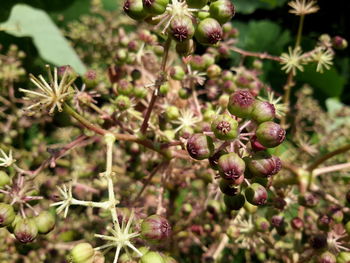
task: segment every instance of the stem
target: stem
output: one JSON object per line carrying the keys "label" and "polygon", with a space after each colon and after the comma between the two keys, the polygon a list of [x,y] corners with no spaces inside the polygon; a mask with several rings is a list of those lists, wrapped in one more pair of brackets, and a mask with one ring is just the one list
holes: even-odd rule
{"label": "stem", "polygon": [[301,46],[300,45],[302,37],[302,33],[303,29],[304,21],[305,16],[303,15],[301,15],[300,18],[299,22],[298,31],[296,39],[295,47]]}
{"label": "stem", "polygon": [[318,168],[313,170],[314,177],[315,176],[317,176],[323,174],[337,171],[342,170],[350,169],[350,162],[346,163],[344,163],[330,166],[326,167]]}
{"label": "stem", "polygon": [[147,109],[144,120],[141,126],[140,130],[142,134],[146,134],[145,133],[148,127],[148,122],[150,118],[151,114],[151,113],[156,102],[156,100],[158,96],[158,91],[164,80],[166,64],[171,44],[171,39],[169,36],[165,44],[164,53],[161,66],[161,72],[157,81],[156,82],[155,88],[152,94],[151,100]]}
{"label": "stem", "polygon": [[89,207],[100,208],[104,209],[108,209],[110,205],[110,202],[108,201],[104,202],[100,202],[86,201],[75,199],[73,198],[71,201],[71,205],[77,205]]}
{"label": "stem", "polygon": [[326,154],[323,156],[319,158],[312,164],[306,169],[311,172],[321,164],[325,162],[327,160],[337,155],[345,152],[349,150],[350,150],[350,144],[348,144],[335,150]]}
{"label": "stem", "polygon": [[266,53],[262,53],[254,52],[247,51],[234,46],[230,47],[231,50],[244,56],[256,57],[260,59],[267,59],[280,62],[281,61],[280,57],[271,55]]}

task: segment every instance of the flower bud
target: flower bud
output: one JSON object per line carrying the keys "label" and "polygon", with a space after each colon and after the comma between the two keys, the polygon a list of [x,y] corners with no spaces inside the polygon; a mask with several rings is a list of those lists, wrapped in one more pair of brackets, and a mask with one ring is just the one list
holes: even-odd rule
{"label": "flower bud", "polygon": [[219,66],[215,64],[211,65],[207,68],[207,76],[212,79],[215,78],[219,77],[221,74],[221,70],[220,66]]}
{"label": "flower bud", "polygon": [[319,198],[315,195],[312,193],[307,193],[304,195],[299,195],[298,198],[298,203],[303,206],[311,208],[316,206],[319,202]]}
{"label": "flower bud", "polygon": [[187,150],[190,156],[195,159],[200,160],[202,160],[210,157],[214,151],[214,147],[212,139],[210,137],[203,134],[197,133],[198,134],[194,134],[188,139],[187,144]]}
{"label": "flower bud", "polygon": [[298,217],[296,217],[291,220],[291,224],[292,228],[296,230],[300,230],[304,227],[304,223],[302,219]]}
{"label": "flower bud", "polygon": [[195,56],[191,56],[191,58],[189,62],[190,65],[193,70],[201,71],[205,70],[206,66],[206,62],[204,58],[202,56],[198,55],[193,55]]}
{"label": "flower bud", "polygon": [[92,246],[88,243],[79,243],[81,244],[78,244],[71,250],[70,255],[70,260],[74,263],[92,263],[94,258],[94,250]]}
{"label": "flower bud", "polygon": [[47,211],[42,211],[39,215],[34,218],[34,220],[37,226],[39,234],[46,234],[50,232],[54,229],[56,221],[55,215]]}
{"label": "flower bud", "polygon": [[6,226],[10,225],[14,220],[16,215],[15,214],[14,209],[11,205],[4,203],[0,203],[0,228]]}
{"label": "flower bud", "polygon": [[332,218],[327,215],[323,214],[324,215],[320,215],[317,221],[317,226],[320,230],[327,231],[330,229],[330,226],[333,221]]}
{"label": "flower bud", "polygon": [[163,257],[157,252],[150,251],[142,256],[140,260],[141,263],[165,263]]}
{"label": "flower bud", "polygon": [[131,103],[130,99],[126,96],[122,95],[119,95],[114,101],[114,103],[119,110],[122,111],[126,110],[131,107]]}
{"label": "flower bud", "polygon": [[221,156],[218,161],[218,166],[221,177],[227,180],[235,180],[239,178],[240,176],[244,174],[245,167],[245,163],[236,153],[232,152]]}
{"label": "flower bud", "polygon": [[223,24],[231,20],[235,13],[235,8],[231,1],[232,0],[217,0],[219,1],[212,2],[210,5],[210,10],[209,8],[210,16],[211,17],[215,19],[221,24]]}
{"label": "flower bud", "polygon": [[38,229],[36,225],[34,220],[29,218],[25,218],[18,221],[14,229],[14,234],[17,240],[22,243],[28,243],[33,241],[36,237],[38,233]]}
{"label": "flower bud", "polygon": [[170,77],[175,80],[179,80],[179,81],[183,80],[185,76],[185,72],[181,66],[175,66],[171,68],[170,73]]}
{"label": "flower bud", "polygon": [[224,91],[230,94],[237,90],[237,87],[234,81],[232,80],[227,80],[223,82],[222,86],[221,86]]}
{"label": "flower bud", "polygon": [[323,249],[327,247],[327,236],[324,234],[317,234],[313,236],[312,236],[309,241],[312,248],[317,249]]}
{"label": "flower bud", "polygon": [[211,129],[214,133],[216,137],[217,138],[221,140],[232,140],[237,137],[238,129],[238,122],[230,116],[228,114],[224,114],[216,117],[216,119],[212,122],[211,127]]}
{"label": "flower bud", "polygon": [[248,202],[254,205],[258,205],[257,206],[266,204],[267,199],[268,195],[266,189],[261,185],[257,183],[252,183],[245,191],[245,196]]}
{"label": "flower bud", "polygon": [[192,21],[189,17],[185,16],[177,16],[171,21],[169,29],[170,33],[170,34],[175,41],[180,42],[184,42],[192,38],[194,34],[195,30]]}
{"label": "flower bud", "polygon": [[195,48],[194,41],[191,39],[189,39],[189,40],[181,42],[176,43],[176,52],[181,56],[187,56],[192,53],[194,52]]}
{"label": "flower bud", "polygon": [[2,171],[0,171],[0,188],[4,187],[5,185],[9,185],[11,183],[11,179],[6,172]]}
{"label": "flower bud", "polygon": [[335,36],[332,40],[333,47],[336,49],[341,50],[346,49],[348,45],[347,40],[339,36]]}
{"label": "flower bud", "polygon": [[238,90],[232,94],[229,101],[228,106],[228,111],[232,114],[238,117],[243,118],[249,118],[254,107],[255,98],[253,96],[248,90]]}
{"label": "flower bud", "polygon": [[218,21],[212,18],[207,18],[199,22],[196,30],[195,35],[197,41],[202,44],[205,45],[210,44],[208,45],[213,45],[215,44],[222,39],[223,33],[221,26],[218,22]]}
{"label": "flower bud", "polygon": [[256,131],[256,135],[259,142],[264,146],[270,148],[276,147],[284,141],[286,132],[285,131],[279,124],[269,121],[267,122],[261,123],[258,127]]}
{"label": "flower bud", "polygon": [[186,0],[188,7],[193,8],[203,8],[208,2],[208,0]]}
{"label": "flower bud", "polygon": [[130,82],[124,79],[123,79],[119,81],[118,81],[117,85],[117,89],[118,95],[123,95],[128,96],[132,93],[133,89],[133,87]]}
{"label": "flower bud", "polygon": [[243,181],[244,180],[244,176],[242,174],[238,179],[234,180],[232,180],[220,179],[219,186],[221,192],[227,195],[232,196],[236,195],[238,193],[238,189],[237,186],[241,184]]}
{"label": "flower bud", "polygon": [[172,106],[168,106],[165,110],[165,115],[168,120],[175,120],[179,118],[180,114],[178,107],[174,106],[170,105]]}
{"label": "flower bud", "polygon": [[275,109],[274,105],[266,101],[258,101],[258,100],[254,103],[254,107],[251,114],[251,118],[257,122],[260,123],[268,121],[272,121],[275,117]]}
{"label": "flower bud", "polygon": [[168,4],[169,4],[169,0],[143,0],[143,4],[145,11],[146,11],[151,14],[159,15],[164,13]]}
{"label": "flower bud", "polygon": [[282,166],[279,158],[275,156],[272,156],[268,153],[264,151],[262,151],[255,153],[251,158],[247,158],[246,161],[247,166],[249,170],[253,175],[261,177],[268,177],[276,174],[280,171]]}
{"label": "flower bud", "polygon": [[255,221],[255,225],[256,229],[260,232],[265,232],[269,230],[270,226],[270,224],[266,218],[262,217],[258,217]]}
{"label": "flower bud", "polygon": [[241,209],[244,205],[245,203],[245,199],[244,195],[240,194],[234,196],[224,195],[224,202],[228,210],[237,210]]}
{"label": "flower bud", "polygon": [[141,20],[145,18],[148,14],[147,13],[144,9],[142,0],[126,0],[123,7],[124,11],[127,15],[133,19],[137,20]]}
{"label": "flower bud", "polygon": [[171,227],[166,219],[158,215],[152,215],[143,220],[141,224],[141,233],[142,237],[148,240],[153,241],[160,241],[165,239],[169,237],[171,231]]}
{"label": "flower bud", "polygon": [[187,87],[179,89],[178,94],[181,99],[188,99],[190,96],[192,92],[193,91],[189,88],[185,88]]}
{"label": "flower bud", "polygon": [[338,260],[335,262],[340,263],[349,263],[350,261],[350,252],[340,252],[337,256],[336,260]]}
{"label": "flower bud", "polygon": [[327,251],[323,252],[319,257],[318,255],[317,262],[318,263],[336,263],[336,258],[331,252]]}

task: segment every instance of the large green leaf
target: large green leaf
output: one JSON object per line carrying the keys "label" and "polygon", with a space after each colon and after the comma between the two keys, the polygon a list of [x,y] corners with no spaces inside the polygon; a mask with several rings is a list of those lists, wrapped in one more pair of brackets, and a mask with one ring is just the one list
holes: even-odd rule
{"label": "large green leaf", "polygon": [[48,15],[43,10],[36,9],[24,4],[16,4],[12,10],[9,19],[4,23],[0,24],[0,28],[2,28],[9,34],[19,37],[32,37],[34,43],[41,57],[45,60],[56,65],[70,65],[80,74],[85,74],[86,69],[74,50]]}
{"label": "large green leaf", "polygon": [[287,0],[234,0],[233,2],[235,6],[238,13],[246,14],[250,14],[254,12],[255,10],[260,9],[272,9],[283,5]]}

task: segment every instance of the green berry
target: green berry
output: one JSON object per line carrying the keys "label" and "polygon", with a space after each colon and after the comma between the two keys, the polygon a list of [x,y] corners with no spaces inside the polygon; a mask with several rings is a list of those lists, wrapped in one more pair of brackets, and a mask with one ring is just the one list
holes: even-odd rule
{"label": "green berry", "polygon": [[176,52],[181,56],[187,56],[193,52],[194,52],[195,47],[194,45],[194,41],[191,39],[189,39],[189,40],[181,42],[177,42],[176,45]]}
{"label": "green berry", "polygon": [[255,101],[254,106],[254,107],[251,114],[251,118],[257,122],[260,123],[268,121],[272,121],[275,117],[275,109],[274,105],[266,101]]}
{"label": "green berry", "polygon": [[194,134],[188,139],[187,144],[187,150],[190,156],[195,159],[200,160],[202,160],[208,158],[213,154],[214,148],[213,142],[211,138],[210,137],[203,134],[197,133],[198,134]]}
{"label": "green berry", "polygon": [[9,185],[11,183],[11,179],[6,172],[2,171],[0,171],[0,188],[4,187],[5,185]]}
{"label": "green berry", "polygon": [[124,3],[123,9],[128,16],[136,20],[141,20],[145,18],[148,14],[147,13],[144,9],[142,0],[126,0]]}
{"label": "green berry", "polygon": [[229,101],[227,108],[230,113],[240,118],[250,118],[252,112],[254,108],[255,99],[251,93],[247,90],[238,90],[232,94]]}
{"label": "green berry", "polygon": [[276,174],[281,170],[282,166],[281,162],[279,158],[275,156],[272,156],[268,153],[264,151],[261,151],[256,153],[250,158],[246,158],[246,163],[249,170],[254,176],[263,177],[268,177]]}
{"label": "green berry", "polygon": [[114,101],[114,103],[119,110],[122,111],[129,109],[131,107],[131,103],[130,99],[126,96],[122,95],[119,95]]}
{"label": "green berry", "polygon": [[55,215],[47,211],[42,211],[39,215],[34,218],[36,224],[38,229],[38,232],[41,234],[46,234],[50,232],[54,229],[56,221]]}
{"label": "green berry", "polygon": [[197,27],[195,34],[196,40],[200,43],[204,45],[213,45],[215,44],[222,39],[223,36],[223,32],[221,26],[218,22],[218,21],[212,18],[207,18],[201,21],[200,21]]}
{"label": "green berry", "polygon": [[207,75],[208,77],[214,79],[212,78],[216,78],[220,76],[221,75],[221,71],[222,71],[220,67],[221,66],[219,66],[215,64],[211,65],[207,68]]}
{"label": "green berry", "polygon": [[34,220],[30,218],[26,218],[18,221],[14,229],[14,234],[17,240],[22,243],[29,243],[33,241],[36,237],[38,233],[38,229]]}
{"label": "green berry", "polygon": [[259,125],[256,131],[256,135],[258,140],[262,145],[266,147],[271,148],[275,147],[279,145],[284,141],[286,133],[284,129],[278,124],[270,121],[266,122],[264,122]]}
{"label": "green berry", "polygon": [[318,255],[317,262],[315,263],[336,263],[336,258],[331,252],[327,251],[323,252],[319,257]]}
{"label": "green berry", "polygon": [[266,203],[268,195],[266,189],[261,185],[257,183],[252,183],[245,191],[245,196],[248,202],[256,206],[263,205]]}
{"label": "green berry", "polygon": [[143,263],[165,263],[165,262],[162,256],[157,252],[150,251],[141,257],[140,262]]}
{"label": "green berry", "polygon": [[143,4],[144,8],[148,13],[152,14],[159,15],[164,13],[168,4],[169,4],[169,0],[143,0]]}
{"label": "green berry", "polygon": [[268,231],[270,227],[270,223],[269,222],[266,218],[262,217],[259,217],[254,221],[256,229],[260,232],[264,232]]}
{"label": "green berry", "polygon": [[227,195],[232,196],[236,195],[238,192],[238,188],[237,186],[243,182],[244,178],[244,177],[242,174],[238,179],[234,180],[232,180],[220,179],[219,186],[221,192]]}
{"label": "green berry", "polygon": [[245,163],[236,153],[232,152],[231,153],[225,154],[220,157],[218,161],[218,167],[221,177],[227,180],[235,180],[239,178],[240,176],[244,174],[245,168]]}
{"label": "green berry", "polygon": [[240,194],[234,196],[224,195],[224,202],[228,210],[239,210],[243,207],[245,203],[245,199],[244,195]]}
{"label": "green berry", "polygon": [[231,20],[235,13],[235,8],[231,1],[232,0],[217,0],[219,1],[212,2],[210,5],[210,10],[209,8],[210,16],[211,17],[215,19],[221,24],[223,24]]}
{"label": "green berry", "polygon": [[171,68],[170,73],[170,77],[175,80],[179,80],[179,81],[184,79],[185,75],[185,73],[184,69],[180,66],[175,66]]}
{"label": "green berry", "polygon": [[336,258],[336,262],[339,263],[349,263],[350,261],[350,252],[340,252],[337,256]]}
{"label": "green berry", "polygon": [[141,224],[141,236],[145,239],[151,241],[161,241],[166,239],[170,236],[171,228],[168,222],[165,218],[158,215],[152,215],[143,220]]}
{"label": "green berry", "polygon": [[186,0],[188,7],[193,8],[203,8],[208,2],[208,0]]}
{"label": "green berry", "polygon": [[175,41],[180,42],[184,42],[189,40],[193,37],[195,30],[192,21],[189,17],[185,16],[177,16],[171,21],[170,25],[169,30],[171,36]]}
{"label": "green berry", "polygon": [[0,228],[3,227],[10,225],[14,220],[16,215],[15,214],[14,209],[11,205],[4,203],[0,203]]}
{"label": "green berry", "polygon": [[180,115],[180,111],[179,111],[178,107],[174,106],[168,106],[165,110],[165,115],[168,120],[174,120],[178,119]]}
{"label": "green berry", "polygon": [[81,243],[77,245],[71,250],[70,257],[71,261],[74,263],[92,263],[94,258],[94,250],[92,246],[88,243]]}
{"label": "green berry", "polygon": [[228,114],[224,114],[216,117],[216,119],[212,122],[211,127],[211,129],[214,133],[216,137],[217,138],[221,140],[232,140],[236,138],[237,137],[238,129],[238,122],[230,116]]}

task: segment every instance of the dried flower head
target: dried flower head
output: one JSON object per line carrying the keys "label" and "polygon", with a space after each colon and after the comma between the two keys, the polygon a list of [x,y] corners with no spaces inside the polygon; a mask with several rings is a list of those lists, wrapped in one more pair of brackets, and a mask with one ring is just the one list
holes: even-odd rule
{"label": "dried flower head", "polygon": [[46,108],[49,110],[49,114],[53,114],[56,108],[60,111],[63,111],[62,105],[67,98],[71,94],[75,92],[69,89],[77,77],[70,77],[68,70],[65,70],[60,82],[58,82],[58,72],[57,68],[54,68],[54,75],[52,76],[51,70],[49,65],[46,66],[48,73],[49,83],[44,79],[42,75],[37,78],[30,73],[30,79],[33,84],[40,90],[34,91],[26,89],[18,89],[21,91],[28,94],[28,97],[24,97],[24,99],[33,101],[34,103],[26,108],[26,110],[30,111],[36,108]]}
{"label": "dried flower head", "polygon": [[288,5],[292,8],[289,12],[298,16],[303,16],[308,14],[315,13],[319,10],[319,7],[316,5],[317,1],[313,0],[295,0],[288,3]]}

